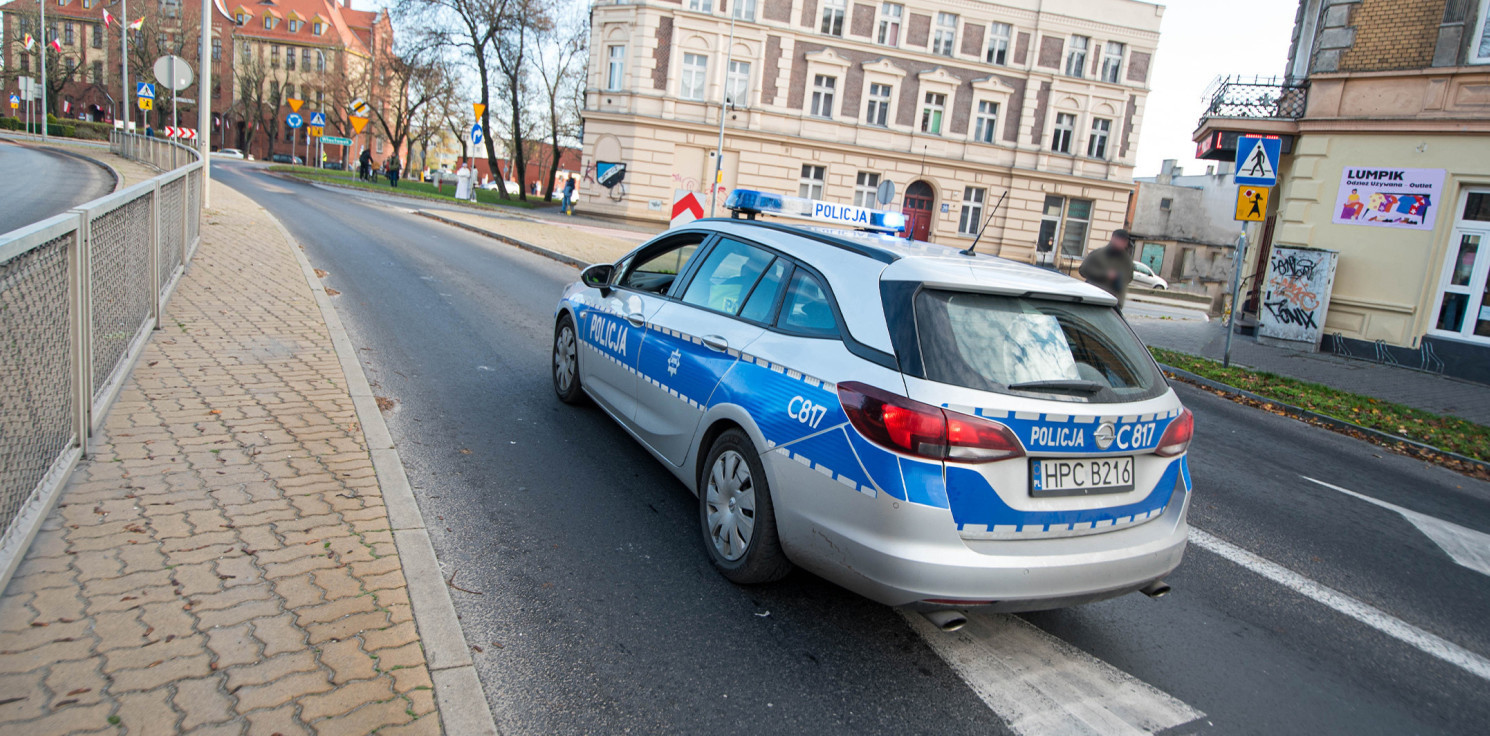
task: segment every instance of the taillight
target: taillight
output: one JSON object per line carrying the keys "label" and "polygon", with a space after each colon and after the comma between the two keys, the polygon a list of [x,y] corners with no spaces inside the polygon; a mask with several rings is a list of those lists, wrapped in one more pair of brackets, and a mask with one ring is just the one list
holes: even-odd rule
{"label": "taillight", "polygon": [[846,382],[838,384],[839,399],[851,423],[867,439],[891,450],[929,459],[981,463],[1018,457],[1024,454],[1023,447],[1009,428],[995,422],[951,411],[895,395],[861,383]]}
{"label": "taillight", "polygon": [[1164,457],[1171,457],[1179,455],[1185,452],[1193,436],[1194,422],[1192,411],[1183,408],[1180,416],[1170,423],[1155,450],[1155,454]]}

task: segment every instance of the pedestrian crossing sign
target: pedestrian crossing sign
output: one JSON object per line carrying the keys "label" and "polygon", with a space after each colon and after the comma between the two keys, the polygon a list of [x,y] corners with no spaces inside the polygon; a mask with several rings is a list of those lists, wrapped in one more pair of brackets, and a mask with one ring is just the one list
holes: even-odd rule
{"label": "pedestrian crossing sign", "polygon": [[[137,97],[149,99],[155,99],[155,88],[154,84],[142,82],[138,82],[137,85]],[[145,110],[150,108],[141,108]]]}
{"label": "pedestrian crossing sign", "polygon": [[313,112],[310,119],[310,126],[323,127],[326,125],[326,120],[324,114],[320,112]]}
{"label": "pedestrian crossing sign", "polygon": [[1238,187],[1238,191],[1235,220],[1244,222],[1253,221],[1263,221],[1266,215],[1270,188],[1259,186],[1249,186],[1243,185]]}
{"label": "pedestrian crossing sign", "polygon": [[9,97],[9,102],[10,106],[13,110],[19,108],[20,100],[18,95],[13,93]]}
{"label": "pedestrian crossing sign", "polygon": [[1237,184],[1267,187],[1277,185],[1277,168],[1281,152],[1281,139],[1275,136],[1269,137],[1243,135],[1238,138],[1235,180]]}

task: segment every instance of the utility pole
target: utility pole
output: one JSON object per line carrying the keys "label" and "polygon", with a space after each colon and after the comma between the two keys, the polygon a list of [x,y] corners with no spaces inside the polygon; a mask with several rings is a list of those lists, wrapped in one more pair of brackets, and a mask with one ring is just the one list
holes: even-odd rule
{"label": "utility pole", "polygon": [[713,185],[711,189],[710,207],[709,216],[713,217],[718,196],[718,192],[722,177],[722,163],[725,120],[729,105],[728,95],[729,87],[729,65],[732,53],[737,13],[736,6],[732,4],[729,37],[724,58],[724,82],[722,86],[721,105],[719,121],[718,146],[716,152],[716,168]]}
{"label": "utility pole", "polygon": [[119,120],[124,126],[123,131],[127,137],[129,124],[132,114],[128,108],[128,104],[132,97],[129,93],[130,87],[128,69],[128,23],[127,0],[121,0],[120,22],[121,32],[121,77],[123,92],[121,99]]}
{"label": "utility pole", "polygon": [[1232,289],[1232,302],[1230,315],[1227,326],[1227,332],[1222,365],[1229,368],[1232,339],[1236,328],[1237,318],[1241,308],[1240,299],[1240,292],[1241,273],[1247,241],[1246,231],[1244,228],[1238,236],[1234,261],[1234,271]]}
{"label": "utility pole", "polygon": [[41,102],[41,135],[44,141],[48,138],[48,124],[47,115],[48,109],[47,90],[48,86],[47,73],[47,58],[48,38],[45,9],[46,5],[45,0],[41,0],[39,4],[40,12],[40,35],[42,39],[40,52]]}
{"label": "utility pole", "polygon": [[201,5],[198,98],[198,140],[200,157],[203,164],[201,182],[201,206],[204,210],[210,205],[210,136],[212,116],[211,111],[212,102],[211,97],[213,72],[212,67],[213,61],[210,54],[212,0],[203,0]]}

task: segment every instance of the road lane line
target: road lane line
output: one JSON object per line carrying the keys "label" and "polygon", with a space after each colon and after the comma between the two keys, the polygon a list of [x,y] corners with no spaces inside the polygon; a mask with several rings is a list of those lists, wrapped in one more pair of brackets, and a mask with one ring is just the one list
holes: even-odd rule
{"label": "road lane line", "polygon": [[1410,624],[1372,606],[1305,577],[1192,526],[1189,537],[1192,543],[1381,632],[1483,679],[1490,680],[1490,660],[1443,638]]}
{"label": "road lane line", "polygon": [[1169,728],[1203,717],[1203,713],[1013,615],[969,612],[967,625],[956,632],[941,632],[917,613],[903,612],[908,622],[1014,732],[1026,736],[1065,734],[1146,734]]}
{"label": "road lane line", "polygon": [[1436,544],[1458,564],[1490,577],[1490,535],[1431,516],[1395,505],[1354,491],[1306,476],[1300,476],[1308,481],[1398,513]]}

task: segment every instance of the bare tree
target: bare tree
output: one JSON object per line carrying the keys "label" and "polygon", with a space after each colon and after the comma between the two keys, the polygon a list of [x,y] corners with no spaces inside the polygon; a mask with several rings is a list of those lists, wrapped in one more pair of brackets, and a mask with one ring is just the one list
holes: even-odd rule
{"label": "bare tree", "polygon": [[553,22],[538,32],[534,50],[537,78],[542,89],[546,125],[550,148],[547,157],[548,171],[543,194],[546,201],[552,201],[562,157],[562,141],[578,139],[582,122],[577,112],[582,108],[585,68],[588,59],[589,17],[586,5],[571,2],[557,12]]}
{"label": "bare tree", "polygon": [[[82,79],[83,70],[75,54],[55,51],[47,43],[54,35],[54,31],[40,32],[38,15],[24,15],[8,13],[7,24],[14,24],[18,32],[7,34],[19,60],[24,55],[29,67],[10,69],[0,66],[0,86],[8,85],[10,81],[19,77],[39,77],[42,53],[46,55],[47,74],[43,81],[47,95],[47,114],[54,115],[60,104],[62,91],[71,84]],[[32,28],[37,29],[35,45],[28,53],[23,42],[24,34],[31,32]]]}
{"label": "bare tree", "polygon": [[525,123],[526,106],[529,98],[529,79],[528,60],[541,35],[550,32],[553,22],[546,6],[537,0],[510,0],[511,18],[494,39],[497,52],[494,56],[500,73],[506,111],[510,115],[508,133],[513,160],[512,164],[521,200],[527,199],[525,138],[528,127]]}
{"label": "bare tree", "polygon": [[[508,21],[510,0],[396,0],[393,12],[404,21],[404,26],[422,28],[432,42],[461,57],[471,59],[477,73],[480,93],[478,100],[486,109],[480,122],[487,133],[484,139],[487,159],[492,173],[499,170],[491,123],[492,81],[487,60],[495,53],[495,40]],[[499,197],[508,198],[505,188],[499,187]]]}
{"label": "bare tree", "polygon": [[256,131],[261,130],[268,136],[263,158],[267,159],[272,155],[275,142],[278,138],[281,120],[279,112],[285,101],[285,84],[289,76],[271,61],[265,59],[263,45],[249,45],[245,42],[246,47],[238,55],[235,73],[237,88],[235,105],[247,125],[245,135],[245,150],[251,150]]}
{"label": "bare tree", "polygon": [[371,106],[371,112],[396,152],[402,149],[405,142],[409,140],[423,109],[434,101],[450,93],[450,78],[444,69],[436,49],[428,47],[412,46],[401,53],[394,53],[388,62],[385,95]]}

